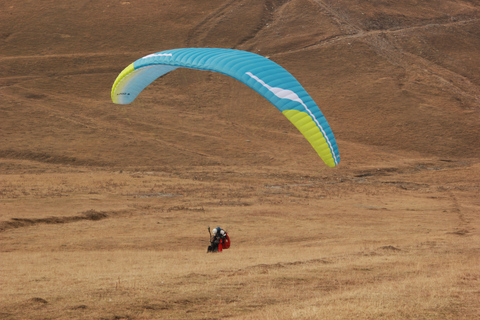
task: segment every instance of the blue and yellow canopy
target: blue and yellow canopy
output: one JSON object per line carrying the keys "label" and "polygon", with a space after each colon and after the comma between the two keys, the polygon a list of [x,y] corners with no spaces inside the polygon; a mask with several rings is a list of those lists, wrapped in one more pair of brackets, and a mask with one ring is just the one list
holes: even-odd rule
{"label": "blue and yellow canopy", "polygon": [[340,157],[335,139],[331,129],[322,113],[314,101],[296,79],[285,69],[271,60],[253,53],[239,50],[214,48],[186,48],[169,50],[148,55],[136,61],[123,70],[116,79],[112,88],[111,97],[113,102],[119,104],[127,104],[132,102],[140,92],[156,79],[177,68],[187,68],[218,72],[232,77],[249,86],[268,100],[290,120],[306,138],[326,164],[332,168],[339,164]]}

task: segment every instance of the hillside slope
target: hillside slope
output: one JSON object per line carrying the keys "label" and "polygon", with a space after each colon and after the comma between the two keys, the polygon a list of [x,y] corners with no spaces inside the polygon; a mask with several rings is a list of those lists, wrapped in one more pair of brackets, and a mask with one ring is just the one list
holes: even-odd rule
{"label": "hillside slope", "polygon": [[0,157],[27,159],[57,163],[118,166],[209,165],[272,165],[323,166],[306,141],[278,111],[250,89],[223,75],[180,69],[151,85],[131,106],[120,106],[110,103],[110,88],[118,73],[130,63],[144,55],[166,49],[190,46],[237,48],[268,56],[295,75],[321,107],[337,138],[343,163],[351,164],[381,161],[383,152],[392,152],[406,157],[475,158],[480,157],[479,117],[480,75],[480,1],[388,1],[318,0],[166,1],[78,1],[59,4],[55,1],[29,2],[11,0],[0,3],[0,88],[1,106]]}

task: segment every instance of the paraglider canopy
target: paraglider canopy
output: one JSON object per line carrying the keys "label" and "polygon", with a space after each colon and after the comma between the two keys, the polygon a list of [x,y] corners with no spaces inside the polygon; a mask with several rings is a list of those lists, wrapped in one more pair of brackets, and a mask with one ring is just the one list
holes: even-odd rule
{"label": "paraglider canopy", "polygon": [[135,100],[139,93],[156,79],[180,67],[218,72],[232,77],[240,81],[256,91],[270,102],[290,120],[305,137],[325,163],[332,168],[339,164],[340,157],[337,145],[332,131],[327,121],[315,102],[295,78],[285,69],[271,60],[253,53],[239,50],[214,48],[186,48],[169,50],[148,55],[134,62],[128,66],[119,74],[112,87],[111,96],[113,102],[119,104],[128,104]]}

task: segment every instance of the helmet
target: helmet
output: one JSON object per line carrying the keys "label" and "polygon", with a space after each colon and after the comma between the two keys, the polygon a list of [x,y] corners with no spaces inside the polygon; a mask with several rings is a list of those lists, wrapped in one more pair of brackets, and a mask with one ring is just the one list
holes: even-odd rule
{"label": "helmet", "polygon": [[212,230],[213,235],[216,235],[217,231],[218,231],[216,227],[215,229]]}
{"label": "helmet", "polygon": [[225,235],[225,231],[223,230],[221,230],[220,233],[223,237]]}

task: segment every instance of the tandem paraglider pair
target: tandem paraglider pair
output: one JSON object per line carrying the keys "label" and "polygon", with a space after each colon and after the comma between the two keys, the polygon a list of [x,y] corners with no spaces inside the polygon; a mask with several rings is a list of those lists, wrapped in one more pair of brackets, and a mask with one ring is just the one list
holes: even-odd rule
{"label": "tandem paraglider pair", "polygon": [[229,249],[231,244],[229,236],[227,232],[221,228],[219,227],[216,228],[211,231],[209,226],[208,228],[210,235],[210,244],[207,249],[207,253],[214,252],[222,252],[223,249]]}

